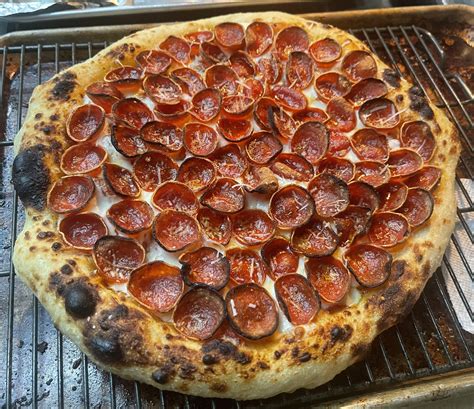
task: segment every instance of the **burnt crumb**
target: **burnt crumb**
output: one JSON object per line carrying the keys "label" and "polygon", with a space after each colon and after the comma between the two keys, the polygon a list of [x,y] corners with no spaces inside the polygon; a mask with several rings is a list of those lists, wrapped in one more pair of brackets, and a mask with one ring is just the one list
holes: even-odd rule
{"label": "burnt crumb", "polygon": [[97,291],[89,285],[82,282],[77,282],[67,286],[64,292],[65,306],[67,312],[75,318],[86,318],[94,313],[98,296]]}
{"label": "burnt crumb", "polygon": [[400,94],[399,93],[396,97],[396,102],[399,103],[403,102],[404,98],[404,96]]}
{"label": "burnt crumb", "polygon": [[274,356],[276,360],[277,358],[277,360],[281,358],[282,355],[280,351],[276,350],[275,352],[274,350]]}
{"label": "burnt crumb", "polygon": [[419,113],[422,117],[422,118],[430,120],[434,118],[434,114],[426,99],[426,97],[423,91],[420,87],[416,86],[412,86],[409,90],[408,94],[411,102],[410,105],[410,109]]}
{"label": "burnt crumb", "polygon": [[53,132],[55,128],[51,126],[47,125],[49,126],[45,126],[41,128],[40,127],[40,132],[41,130],[44,134],[49,135]]}
{"label": "burnt crumb", "polygon": [[174,337],[172,334],[166,334],[165,337],[167,340],[171,340],[175,338]]}
{"label": "burnt crumb", "polygon": [[73,269],[72,268],[69,264],[64,264],[60,269],[60,271],[62,274],[69,275],[73,273]]}
{"label": "burnt crumb", "polygon": [[40,342],[42,343],[37,344],[37,348],[36,346],[37,351],[41,353],[42,355],[46,351],[48,347],[48,343],[45,341]]}
{"label": "burnt crumb", "polygon": [[41,240],[54,237],[55,236],[54,232],[50,231],[46,231],[42,232],[39,232],[36,237],[37,237],[38,240]]}
{"label": "burnt crumb", "polygon": [[76,359],[73,363],[72,368],[72,369],[76,369],[80,366],[81,362],[81,358]]}
{"label": "burnt crumb", "polygon": [[332,328],[330,332],[331,340],[331,344],[333,345],[338,341],[344,342],[348,340],[352,334],[353,328],[346,324],[344,327],[337,326],[337,325]]}
{"label": "burnt crumb", "polygon": [[56,121],[59,120],[59,115],[55,114],[51,115],[49,119],[52,121]]}
{"label": "burnt crumb", "polygon": [[399,88],[400,86],[400,75],[395,71],[391,69],[385,69],[383,72],[383,77],[384,81],[388,83],[391,86],[395,88]]}
{"label": "burnt crumb", "polygon": [[270,368],[270,366],[264,362],[262,361],[258,361],[257,363],[257,367],[263,370],[266,370]]}
{"label": "burnt crumb", "polygon": [[42,223],[42,225],[46,227],[47,226],[50,224],[50,220],[44,220]]}
{"label": "burnt crumb", "polygon": [[309,361],[311,358],[311,354],[307,352],[304,352],[303,354],[298,357],[299,361],[303,363]]}
{"label": "burnt crumb", "polygon": [[410,99],[420,98],[424,98],[425,96],[424,91],[419,86],[413,85],[409,90],[408,94],[409,92]]}
{"label": "burnt crumb", "polygon": [[214,356],[210,354],[204,354],[202,358],[202,362],[206,365],[212,365],[218,362],[218,359]]}
{"label": "burnt crumb", "polygon": [[214,383],[210,385],[210,389],[216,392],[221,393],[225,392],[228,389],[226,384],[222,383]]}
{"label": "burnt crumb", "polygon": [[62,248],[62,244],[59,242],[54,242],[51,247],[53,251],[58,251]]}
{"label": "burnt crumb", "polygon": [[66,101],[69,100],[71,94],[77,84],[75,80],[76,79],[76,75],[70,72],[66,72],[60,76],[55,78],[56,83],[53,88],[51,92],[52,96],[48,99],[57,100],[62,100]]}
{"label": "burnt crumb", "polygon": [[242,352],[239,352],[234,356],[234,360],[242,365],[246,365],[250,363],[251,361],[251,357],[246,354]]}
{"label": "burnt crumb", "polygon": [[42,113],[36,113],[34,118],[37,120],[41,119],[42,115]]}
{"label": "burnt crumb", "polygon": [[299,353],[300,352],[298,347],[294,347],[291,351],[291,356],[294,358],[298,357]]}

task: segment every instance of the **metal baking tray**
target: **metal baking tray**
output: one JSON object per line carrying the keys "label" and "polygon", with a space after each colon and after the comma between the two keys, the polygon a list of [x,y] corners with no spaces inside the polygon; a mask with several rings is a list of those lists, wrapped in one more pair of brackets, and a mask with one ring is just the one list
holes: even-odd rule
{"label": "metal baking tray", "polygon": [[[47,30],[13,33],[0,38],[0,301],[0,407],[90,407],[94,408],[125,407],[193,408],[312,407],[326,405],[340,407],[380,406],[388,405],[401,407],[454,396],[474,399],[474,336],[462,329],[449,298],[441,269],[435,273],[412,312],[398,325],[390,329],[377,338],[365,360],[347,369],[330,382],[313,390],[303,390],[265,400],[244,402],[199,398],[161,391],[116,377],[97,368],[68,340],[56,331],[48,315],[28,289],[16,276],[11,261],[11,251],[17,235],[23,224],[23,209],[10,183],[13,154],[12,141],[26,114],[29,98],[34,87],[59,71],[93,55],[112,41],[147,25],[136,25]],[[303,15],[307,18],[327,22],[349,30],[364,41],[385,61],[424,89],[430,99],[444,110],[456,125],[464,147],[456,178],[463,205],[457,209],[458,223],[468,245],[473,246],[473,234],[468,225],[474,215],[473,202],[460,178],[474,179],[474,142],[473,51],[465,44],[473,38],[474,7],[450,6],[375,10]],[[453,281],[472,319],[472,308],[458,279],[459,268],[465,269],[474,278],[463,243],[454,235],[450,241],[453,248],[450,260],[459,259],[455,266],[444,256],[443,266]]]}

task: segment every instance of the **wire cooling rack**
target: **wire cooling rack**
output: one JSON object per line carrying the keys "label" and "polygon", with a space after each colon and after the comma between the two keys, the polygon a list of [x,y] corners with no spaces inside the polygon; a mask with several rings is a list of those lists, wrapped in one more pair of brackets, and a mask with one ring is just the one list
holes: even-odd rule
{"label": "wire cooling rack", "polygon": [[[13,139],[25,116],[33,88],[59,71],[91,56],[108,45],[95,34],[94,38],[85,38],[76,43],[53,42],[35,45],[17,44],[0,48],[0,310],[0,406],[5,407],[88,407],[96,408],[135,407],[184,408],[205,407],[211,408],[226,407],[247,408],[265,405],[271,407],[304,407],[352,395],[395,388],[409,381],[424,380],[433,375],[462,372],[463,368],[474,368],[474,336],[462,329],[449,299],[443,275],[440,269],[433,276],[415,307],[403,322],[387,331],[377,338],[365,360],[349,368],[327,384],[313,390],[304,390],[263,401],[239,402],[226,400],[197,398],[166,392],[124,380],[98,369],[68,340],[55,329],[48,315],[28,289],[16,276],[11,261],[12,246],[24,222],[22,206],[13,190],[10,180],[13,155]],[[416,26],[396,26],[353,30],[352,33],[364,41],[386,62],[423,89],[428,97],[446,112],[457,128],[463,144],[463,150],[455,181],[461,193],[464,205],[457,210],[458,223],[463,227],[468,246],[472,246],[473,234],[468,225],[473,216],[473,202],[460,178],[473,179],[474,103],[472,91],[461,75],[448,72],[449,61],[437,39],[429,32]],[[452,266],[445,256],[443,263],[472,321],[473,314],[462,285],[458,279],[459,267]],[[472,268],[459,239],[453,235],[451,239],[460,266],[474,279]]]}

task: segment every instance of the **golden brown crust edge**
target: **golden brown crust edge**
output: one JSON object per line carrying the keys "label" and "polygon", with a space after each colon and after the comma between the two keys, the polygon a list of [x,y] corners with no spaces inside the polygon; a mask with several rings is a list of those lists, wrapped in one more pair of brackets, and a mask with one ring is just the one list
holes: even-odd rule
{"label": "golden brown crust edge", "polygon": [[[17,274],[27,283],[51,315],[56,326],[102,367],[126,378],[134,379],[161,388],[195,395],[247,399],[263,398],[304,387],[313,388],[330,380],[338,373],[362,357],[377,334],[396,323],[408,313],[418,298],[427,280],[439,265],[454,225],[455,216],[454,175],[460,149],[455,129],[443,112],[418,96],[417,112],[408,109],[401,114],[403,120],[417,117],[431,108],[434,113],[434,121],[427,120],[434,131],[437,147],[432,163],[442,169],[441,181],[434,194],[435,207],[430,220],[414,232],[395,255],[392,274],[388,282],[381,287],[365,293],[359,304],[338,312],[321,311],[315,323],[276,335],[265,341],[250,343],[236,347],[225,341],[196,342],[183,338],[168,323],[155,321],[149,313],[132,300],[103,286],[95,275],[92,259],[64,246],[55,228],[57,219],[45,206],[45,193],[60,174],[59,164],[60,152],[68,146],[64,123],[72,107],[82,103],[85,85],[103,77],[118,58],[125,65],[140,50],[154,47],[172,32],[176,35],[213,26],[223,21],[249,22],[256,19],[305,26],[312,38],[330,36],[341,39],[350,39],[358,48],[367,49],[360,41],[338,29],[283,13],[282,12],[235,14],[192,22],[161,26],[136,33],[117,42],[86,62],[64,71],[34,90],[25,122],[15,140],[16,159],[14,169],[15,185],[27,211],[25,225],[15,245],[13,260]],[[412,85],[402,79],[399,87],[391,88],[391,96],[401,112],[414,101],[408,96]],[[388,67],[378,59],[379,74]],[[395,95],[402,95],[404,100],[398,101]]]}

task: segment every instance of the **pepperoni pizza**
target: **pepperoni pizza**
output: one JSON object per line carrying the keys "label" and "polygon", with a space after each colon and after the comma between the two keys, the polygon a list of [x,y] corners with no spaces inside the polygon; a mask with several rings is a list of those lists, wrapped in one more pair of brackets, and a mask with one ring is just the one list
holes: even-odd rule
{"label": "pepperoni pizza", "polygon": [[455,211],[454,176],[460,149],[454,128],[443,113],[429,102],[422,90],[403,79],[356,38],[336,28],[283,13],[266,13],[232,15],[147,29],[120,40],[87,61],[63,71],[34,91],[25,123],[16,138],[13,182],[26,210],[26,222],[15,246],[14,261],[17,273],[28,284],[51,315],[57,327],[97,363],[116,374],[161,388],[195,395],[253,399],[320,385],[365,355],[373,338],[408,314],[431,274],[439,265],[453,227]]}

